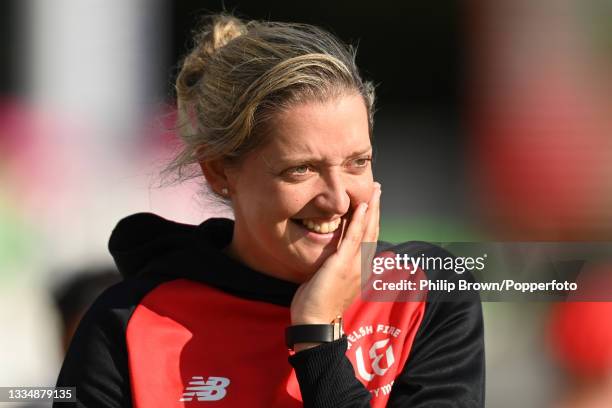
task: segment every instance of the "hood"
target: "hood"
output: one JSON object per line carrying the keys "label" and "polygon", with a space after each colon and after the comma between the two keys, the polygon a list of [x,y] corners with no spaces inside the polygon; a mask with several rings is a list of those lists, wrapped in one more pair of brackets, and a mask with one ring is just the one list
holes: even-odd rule
{"label": "hood", "polygon": [[227,256],[222,250],[231,242],[233,231],[233,221],[225,218],[211,218],[199,225],[191,225],[171,221],[151,213],[137,213],[122,219],[113,230],[108,246],[118,268],[124,279],[149,276],[164,277],[168,279],[189,279],[206,284],[242,297],[284,305],[289,305],[298,285],[290,282],[274,278],[254,270]]}
{"label": "hood", "polygon": [[111,235],[108,246],[118,268],[123,277],[130,277],[140,275],[160,262],[174,254],[182,252],[193,244],[195,234],[197,230],[197,226],[173,222],[151,213],[137,213],[122,219],[114,229]]}

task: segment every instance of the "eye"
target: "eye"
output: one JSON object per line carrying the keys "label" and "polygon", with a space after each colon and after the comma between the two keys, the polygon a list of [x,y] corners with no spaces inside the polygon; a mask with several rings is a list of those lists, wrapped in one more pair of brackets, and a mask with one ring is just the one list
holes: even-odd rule
{"label": "eye", "polygon": [[353,160],[352,160],[351,164],[353,167],[360,168],[367,167],[372,158],[369,157],[364,157],[360,158],[357,158]]}
{"label": "eye", "polygon": [[306,165],[300,165],[302,166],[298,166],[291,169],[290,170],[291,173],[300,175],[307,174],[310,169],[310,167]]}
{"label": "eye", "polygon": [[291,177],[298,178],[306,176],[307,176],[314,171],[313,170],[312,166],[305,164],[286,169],[284,173],[286,176]]}

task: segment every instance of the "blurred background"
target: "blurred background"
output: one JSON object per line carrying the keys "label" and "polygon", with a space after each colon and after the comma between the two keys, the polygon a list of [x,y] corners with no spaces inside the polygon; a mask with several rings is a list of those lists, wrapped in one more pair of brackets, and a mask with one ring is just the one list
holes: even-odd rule
{"label": "blurred background", "polygon": [[[476,241],[481,240],[612,241],[612,0],[476,0],[460,2],[337,1],[333,2],[148,0],[3,0],[0,7],[0,386],[54,385],[63,354],[63,347],[82,312],[99,292],[118,279],[105,245],[116,221],[134,212],[150,211],[180,222],[199,223],[211,216],[228,215],[227,211],[202,200],[197,181],[160,189],[158,173],[171,155],[175,140],[173,83],[181,56],[191,47],[189,38],[204,13],[226,9],[241,17],[311,23],[327,28],[346,41],[358,45],[358,63],[365,77],[379,84],[375,134],[375,176],[384,186],[381,239],[390,240]],[[612,407],[612,311],[609,304],[485,303],[488,407]]]}

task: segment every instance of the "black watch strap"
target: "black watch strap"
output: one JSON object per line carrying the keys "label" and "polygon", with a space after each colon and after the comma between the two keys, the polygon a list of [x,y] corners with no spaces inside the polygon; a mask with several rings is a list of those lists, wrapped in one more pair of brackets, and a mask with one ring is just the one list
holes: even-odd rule
{"label": "black watch strap", "polygon": [[285,338],[286,344],[289,349],[293,350],[295,343],[326,343],[334,341],[334,324],[307,324],[305,325],[296,325],[287,327],[285,333]]}
{"label": "black watch strap", "polygon": [[296,343],[328,343],[340,339],[344,335],[343,328],[343,320],[341,315],[339,315],[329,324],[310,324],[289,326],[285,332],[285,339],[287,347],[291,350],[293,350]]}

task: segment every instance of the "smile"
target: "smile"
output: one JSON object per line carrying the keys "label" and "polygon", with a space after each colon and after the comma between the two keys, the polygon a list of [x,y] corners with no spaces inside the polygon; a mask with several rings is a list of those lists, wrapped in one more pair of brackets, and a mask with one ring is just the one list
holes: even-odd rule
{"label": "smile", "polygon": [[316,222],[312,220],[306,219],[301,220],[302,225],[311,231],[322,234],[325,234],[333,232],[337,230],[341,223],[341,218],[328,222]]}

